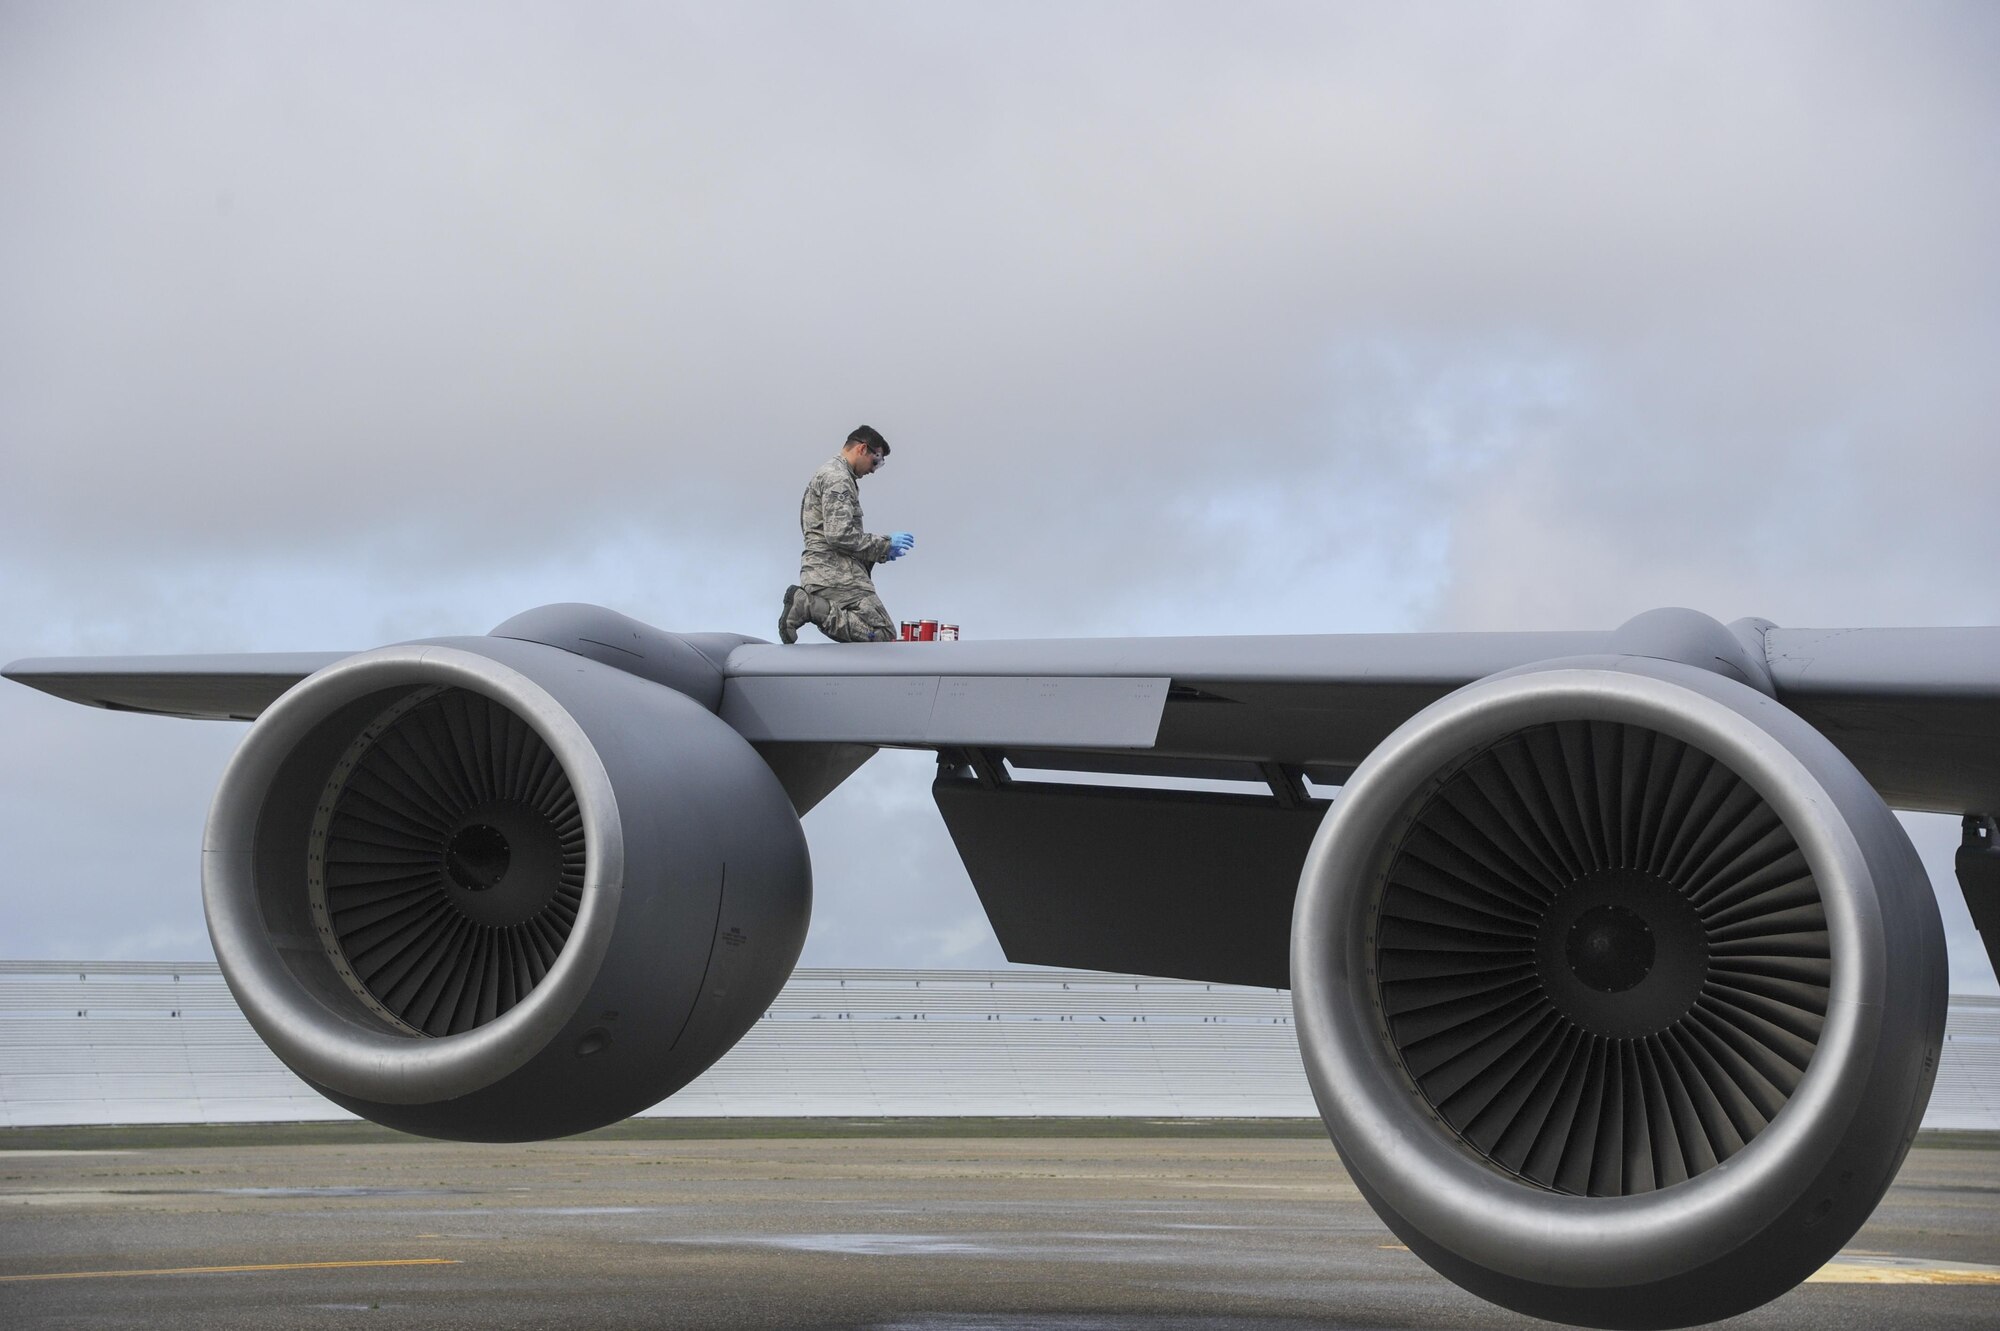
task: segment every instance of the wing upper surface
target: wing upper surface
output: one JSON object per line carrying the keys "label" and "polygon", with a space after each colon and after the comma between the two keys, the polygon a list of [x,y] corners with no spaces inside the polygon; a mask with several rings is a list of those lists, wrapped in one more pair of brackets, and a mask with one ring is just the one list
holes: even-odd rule
{"label": "wing upper surface", "polygon": [[1266,782],[1281,768],[1323,783],[1336,783],[1401,722],[1442,695],[1491,673],[1541,660],[1609,651],[1613,634],[1547,633],[1328,635],[1074,639],[736,647],[725,660],[722,715],[750,738],[766,742],[827,741],[913,747],[978,747],[985,761],[1019,767]]}
{"label": "wing upper surface", "polygon": [[1893,807],[1944,812],[2000,812],[2000,627],[1768,630],[1765,651],[1779,698],[1833,741],[1855,764]]}
{"label": "wing upper surface", "polygon": [[[1321,783],[1336,784],[1403,721],[1458,687],[1499,671],[1562,658],[1631,653],[1632,642],[1614,631],[1090,639],[862,645],[738,646],[725,660],[724,709],[735,720],[757,711],[767,739],[812,738],[935,747],[969,738],[918,738],[911,719],[886,729],[860,705],[843,718],[836,681],[859,697],[870,689],[946,687],[945,681],[1013,678],[1166,681],[1157,730],[1151,745],[1124,743],[1076,727],[1050,739],[1041,731],[987,739],[988,757],[1021,767],[1266,781],[1285,768]],[[1784,629],[1755,630],[1777,697],[1823,731],[1897,808],[1958,812],[2000,809],[2000,628]],[[1140,725],[1128,714],[1126,736]]]}
{"label": "wing upper surface", "polygon": [[740,645],[729,653],[723,670],[730,679],[923,675],[1077,677],[1168,677],[1186,686],[1334,685],[1372,682],[1457,686],[1506,668],[1541,660],[1609,651],[1615,635],[1598,632],[1529,632],[1094,638],[863,644]]}
{"label": "wing upper surface", "polygon": [[1806,698],[1842,697],[2000,699],[2000,627],[1790,629],[1773,627],[1764,634],[1767,660],[1781,697]]}
{"label": "wing upper surface", "polygon": [[[779,646],[748,641],[710,654],[723,679],[719,709],[745,736],[764,743],[846,743],[938,748],[972,745],[1019,767],[1266,780],[1283,768],[1321,782],[1337,782],[1401,722],[1448,692],[1498,671],[1561,658],[1618,652],[1622,643],[1613,631],[1071,639],[944,643]],[[2000,628],[1773,629],[1762,632],[1761,645],[1778,698],[1826,733],[1897,807],[1959,811],[2000,810]],[[87,705],[189,717],[251,719],[295,683],[347,654],[335,652],[28,659],[5,667],[8,679]]]}

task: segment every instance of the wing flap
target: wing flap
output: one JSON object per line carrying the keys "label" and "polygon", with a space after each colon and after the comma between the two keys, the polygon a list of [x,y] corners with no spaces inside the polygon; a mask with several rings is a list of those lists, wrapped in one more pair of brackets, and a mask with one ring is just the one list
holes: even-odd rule
{"label": "wing flap", "polygon": [[1327,805],[1317,800],[1288,809],[1262,798],[1192,792],[1114,789],[1016,782],[989,789],[974,779],[945,777],[932,786],[937,805],[1009,961],[1282,988],[1289,987],[1289,943],[1293,901],[1302,865]]}
{"label": "wing flap", "polygon": [[911,747],[1033,745],[1053,748],[1140,749],[1152,746],[1158,733],[1170,682],[1164,678],[1095,678],[1066,676],[832,675],[735,677],[724,685],[720,716],[752,742],[859,743]]}

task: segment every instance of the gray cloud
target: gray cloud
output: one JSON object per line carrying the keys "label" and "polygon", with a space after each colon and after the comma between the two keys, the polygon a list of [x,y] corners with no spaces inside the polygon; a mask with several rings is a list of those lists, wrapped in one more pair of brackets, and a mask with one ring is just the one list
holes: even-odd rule
{"label": "gray cloud", "polygon": [[[978,635],[1599,626],[1666,602],[1793,623],[1995,622],[1996,527],[1981,510],[2000,348],[1999,24],[1985,5],[1682,7],[1034,6],[17,6],[0,17],[0,654],[337,647],[485,627],[539,600],[592,599],[669,626],[768,633],[797,546],[792,503],[808,472],[857,420],[883,427],[898,452],[864,495],[874,525],[918,531],[918,555],[883,574],[892,611],[945,613]],[[228,734],[68,713],[0,699],[0,736],[37,762],[6,777],[5,844],[101,841],[104,809],[124,810],[127,849],[70,870],[76,896],[117,906],[125,933],[65,934],[6,884],[0,933],[31,952],[143,934],[168,888],[119,856],[165,864],[188,816],[116,784],[122,733],[176,786],[206,783]],[[854,962],[950,960],[975,907],[913,770],[885,760],[809,822],[822,880],[813,956]],[[1950,829],[1922,825],[1935,873]],[[102,749],[63,735],[105,721]]]}

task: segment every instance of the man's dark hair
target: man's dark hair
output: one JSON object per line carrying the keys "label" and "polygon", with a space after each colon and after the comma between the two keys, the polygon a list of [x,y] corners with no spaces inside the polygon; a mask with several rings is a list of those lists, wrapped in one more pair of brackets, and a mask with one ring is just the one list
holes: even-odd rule
{"label": "man's dark hair", "polygon": [[886,457],[891,451],[890,445],[880,433],[872,427],[864,424],[857,427],[847,437],[846,444],[860,443],[871,452]]}

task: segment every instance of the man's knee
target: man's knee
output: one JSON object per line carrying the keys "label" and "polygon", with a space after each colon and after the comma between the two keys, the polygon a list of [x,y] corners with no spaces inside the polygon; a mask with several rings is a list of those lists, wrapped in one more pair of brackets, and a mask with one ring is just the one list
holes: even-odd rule
{"label": "man's knee", "polygon": [[858,600],[829,596],[825,593],[809,589],[813,621],[823,634],[831,640],[841,642],[893,641],[896,636],[895,627],[887,620],[886,611],[877,598],[870,597]]}
{"label": "man's knee", "polygon": [[870,595],[858,602],[853,608],[856,618],[871,630],[875,641],[894,641],[897,636],[897,627],[879,597]]}
{"label": "man's knee", "polygon": [[888,621],[885,614],[863,612],[853,615],[856,631],[855,641],[896,641],[897,634],[895,626]]}
{"label": "man's knee", "polygon": [[876,626],[863,616],[856,614],[851,607],[833,607],[823,620],[817,621],[819,629],[830,639],[839,642],[864,642],[876,640]]}
{"label": "man's knee", "polygon": [[809,621],[825,635],[831,638],[837,638],[838,626],[842,618],[842,610],[822,592],[807,587]]}

